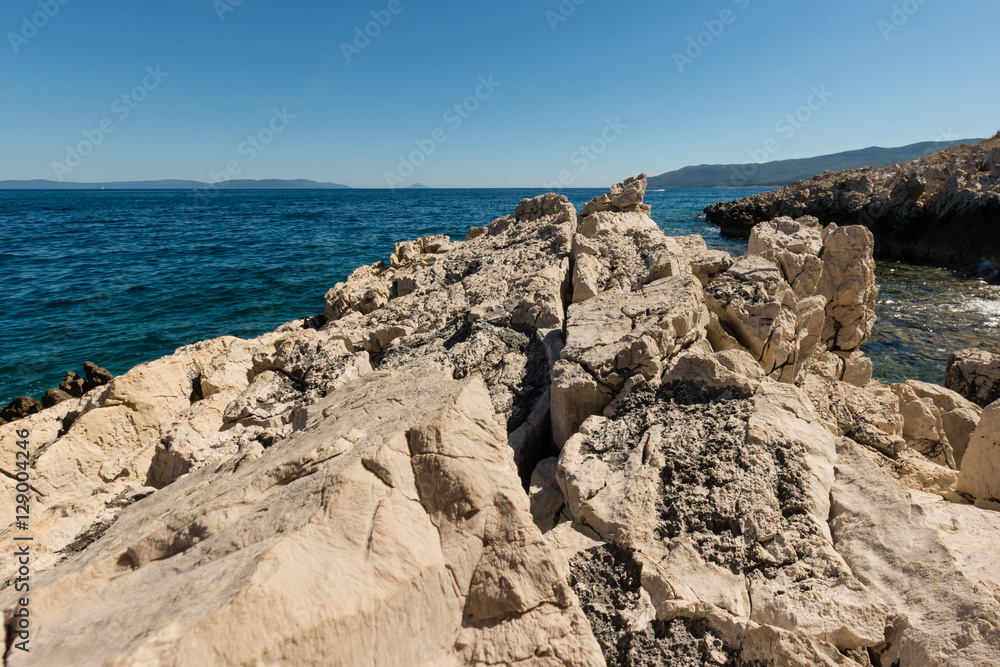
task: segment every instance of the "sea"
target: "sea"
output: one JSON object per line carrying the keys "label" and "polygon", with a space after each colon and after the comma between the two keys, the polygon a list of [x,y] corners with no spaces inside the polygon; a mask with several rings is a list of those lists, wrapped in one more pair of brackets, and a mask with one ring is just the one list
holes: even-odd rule
{"label": "sea", "polygon": [[[23,394],[40,398],[47,388],[57,386],[67,371],[81,373],[83,361],[92,361],[119,375],[137,364],[167,355],[183,345],[224,335],[254,337],[292,320],[322,313],[326,291],[361,265],[388,259],[396,242],[440,233],[462,240],[468,229],[512,212],[521,199],[545,193],[530,189],[430,189],[426,190],[142,191],[0,191],[0,407]],[[942,384],[948,352],[974,345],[1000,348],[1000,287],[956,275],[949,269],[880,262],[877,269],[881,288],[876,329],[864,349],[874,360],[877,378],[888,383],[914,379]],[[732,189],[697,188],[646,192],[654,219],[668,235],[701,234],[710,246],[741,255],[747,243],[723,238],[701,215],[705,206],[762,192],[760,188]],[[575,189],[564,192],[578,208],[604,190]]]}

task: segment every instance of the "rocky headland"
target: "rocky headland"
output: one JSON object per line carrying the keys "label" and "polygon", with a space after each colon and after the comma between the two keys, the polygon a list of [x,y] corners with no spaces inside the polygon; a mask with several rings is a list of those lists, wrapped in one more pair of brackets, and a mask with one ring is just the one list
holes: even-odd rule
{"label": "rocky headland", "polygon": [[748,238],[754,225],[782,216],[797,218],[805,215],[814,216],[827,223],[865,226],[875,234],[876,257],[923,263],[977,265],[987,263],[995,271],[1000,262],[1000,139],[999,135],[974,145],[953,147],[907,163],[818,175],[810,180],[799,181],[779,190],[763,193],[732,202],[715,204],[705,210],[708,221],[719,224],[724,235],[735,238]]}
{"label": "rocky headland", "polygon": [[[831,665],[988,665],[1000,663],[1000,404],[980,405],[947,388],[916,382],[888,386],[872,381],[872,363],[860,350],[876,321],[872,231],[801,216],[768,218],[752,230],[749,252],[741,258],[708,249],[700,237],[667,238],[649,216],[643,175],[615,186],[579,210],[555,193],[522,202],[513,214],[471,229],[464,242],[436,236],[397,244],[388,262],[360,268],[326,295],[326,312],[249,341],[226,337],[189,346],[0,429],[4,521],[15,516],[17,442],[29,443],[32,552],[30,594],[15,591],[19,565],[4,558],[0,575],[7,665]],[[27,602],[31,653],[17,649]],[[0,536],[9,544],[20,529],[6,522]]]}

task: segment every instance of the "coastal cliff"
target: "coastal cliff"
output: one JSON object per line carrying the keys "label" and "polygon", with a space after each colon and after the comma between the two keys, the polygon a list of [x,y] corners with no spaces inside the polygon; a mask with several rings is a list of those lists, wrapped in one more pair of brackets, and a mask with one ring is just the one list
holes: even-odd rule
{"label": "coastal cliff", "polygon": [[[522,201],[513,214],[471,229],[464,241],[432,236],[397,244],[388,261],[360,268],[326,295],[326,312],[249,341],[228,337],[191,345],[0,429],[3,517],[16,515],[15,452],[26,442],[31,477],[31,653],[19,651],[17,563],[1,564],[6,664],[627,665],[979,665],[1000,663],[1000,407],[983,408],[947,388],[916,382],[886,386],[872,380],[872,362],[859,350],[875,326],[875,238],[866,227],[774,216],[754,227],[745,257],[708,249],[701,236],[667,238],[648,215],[645,175],[618,184],[578,210],[555,193]],[[11,522],[0,533],[6,541],[23,530]]]}
{"label": "coastal cliff", "polygon": [[978,264],[1000,262],[1000,138],[1000,133],[993,138],[973,145],[955,147],[903,164],[818,175],[810,180],[800,181],[779,190],[763,193],[732,202],[715,204],[705,210],[708,221],[721,225],[722,234],[735,238],[748,238],[754,225],[781,216],[814,216],[828,223],[865,226],[874,232],[876,257],[926,263]]}

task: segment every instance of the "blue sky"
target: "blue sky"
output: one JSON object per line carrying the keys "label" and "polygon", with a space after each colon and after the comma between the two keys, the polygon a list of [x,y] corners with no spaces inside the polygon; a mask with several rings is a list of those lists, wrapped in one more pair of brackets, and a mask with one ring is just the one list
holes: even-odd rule
{"label": "blue sky", "polygon": [[279,2],[259,0],[6,0],[0,8],[0,179],[61,178],[72,181],[251,178],[306,178],[367,188],[421,182],[437,187],[537,187],[558,182],[573,187],[602,187],[642,170],[654,174],[693,164],[795,158],[877,145],[892,146],[937,139],[990,136],[1000,128],[996,43],[1000,6],[995,0],[841,0],[765,0],[663,1],[557,0],[456,3],[439,0],[372,0]]}

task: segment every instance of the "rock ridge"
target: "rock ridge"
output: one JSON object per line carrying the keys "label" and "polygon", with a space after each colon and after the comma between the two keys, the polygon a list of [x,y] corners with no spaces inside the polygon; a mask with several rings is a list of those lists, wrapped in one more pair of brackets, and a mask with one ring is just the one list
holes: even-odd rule
{"label": "rock ridge", "polygon": [[814,216],[828,223],[865,226],[876,235],[876,257],[923,263],[979,265],[983,274],[995,278],[1000,261],[997,222],[1000,218],[1000,139],[1000,134],[974,145],[954,147],[907,163],[818,175],[810,180],[799,181],[779,190],[762,193],[733,202],[715,204],[705,210],[708,221],[721,225],[723,235],[735,238],[748,238],[754,225],[782,216]]}

